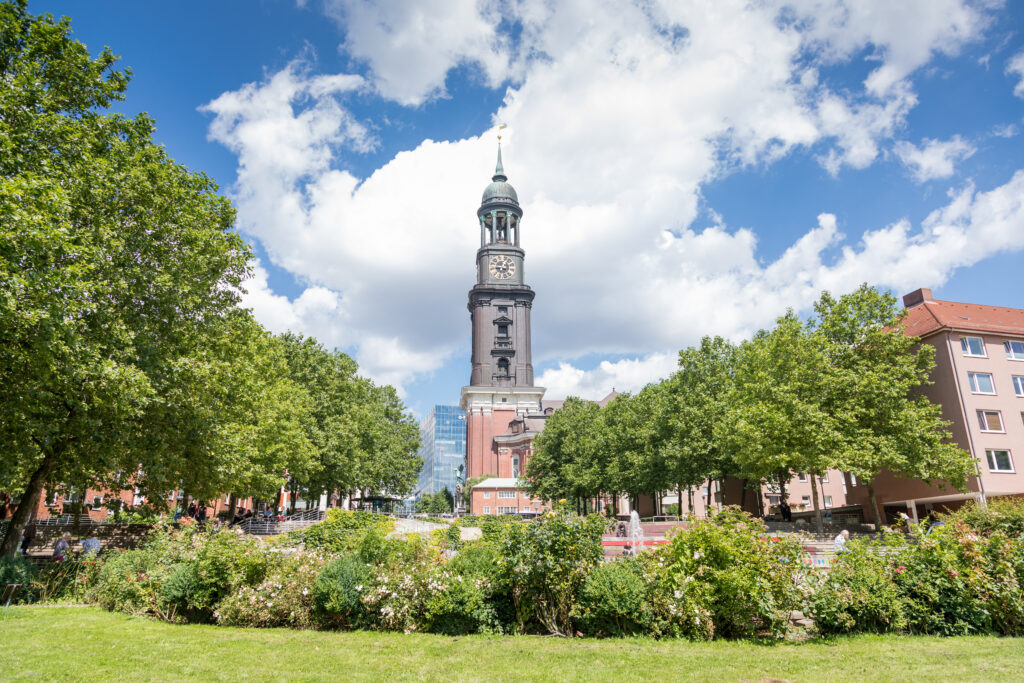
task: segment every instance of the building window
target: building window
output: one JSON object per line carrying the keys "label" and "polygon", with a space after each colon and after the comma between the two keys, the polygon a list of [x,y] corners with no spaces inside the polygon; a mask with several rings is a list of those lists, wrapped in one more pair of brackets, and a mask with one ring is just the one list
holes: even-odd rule
{"label": "building window", "polygon": [[483,494],[483,498],[485,499],[489,499],[490,497],[490,491],[484,491]]}
{"label": "building window", "polygon": [[502,515],[507,515],[516,514],[517,510],[518,510],[516,506],[497,506],[497,514]]}
{"label": "building window", "polygon": [[488,506],[484,506],[483,509],[483,514],[487,515],[490,514],[490,507]]}
{"label": "building window", "polygon": [[51,507],[58,505],[58,495],[57,491],[53,491],[49,496],[46,501],[46,506]]}
{"label": "building window", "polygon": [[1024,397],[1024,376],[1012,376],[1012,379],[1016,396],[1020,397]]}
{"label": "building window", "polygon": [[832,501],[832,497],[831,495],[827,495],[825,496],[824,497],[824,506],[826,509],[831,508],[833,504]]}
{"label": "building window", "polygon": [[508,306],[499,306],[498,309],[498,313],[501,314],[507,314],[508,310]]}
{"label": "building window", "polygon": [[515,455],[512,459],[512,477],[518,479],[519,477],[519,457]]}
{"label": "building window", "polygon": [[993,449],[987,449],[986,452],[990,472],[1004,472],[1013,473],[1014,471],[1011,455],[1009,450]]}
{"label": "building window", "polygon": [[1006,341],[1004,344],[1004,348],[1008,359],[1015,360],[1024,361],[1024,341]]}
{"label": "building window", "polygon": [[781,499],[780,495],[768,495],[767,498],[770,506],[775,506],[779,504]]}
{"label": "building window", "polygon": [[829,479],[828,478],[828,474],[826,471],[821,477],[820,479],[822,483],[828,483]]}
{"label": "building window", "polygon": [[94,509],[98,509],[103,506],[102,497],[98,496],[93,498],[92,507]]}
{"label": "building window", "polygon": [[799,474],[798,475],[798,480],[801,482],[807,482],[807,476],[805,473],[801,473]]}
{"label": "building window", "polygon": [[856,476],[852,473],[848,473],[849,478],[850,486],[857,486],[858,484]]}
{"label": "building window", "polygon": [[509,377],[509,362],[507,358],[500,358],[498,362],[498,373],[499,377]]}
{"label": "building window", "polygon": [[985,357],[986,355],[984,343],[983,339],[979,337],[960,337],[963,355],[968,356]]}
{"label": "building window", "polygon": [[810,496],[808,495],[804,495],[801,500],[803,506],[810,506]]}
{"label": "building window", "polygon": [[1004,432],[1005,430],[1002,423],[1000,411],[982,410],[978,410],[977,415],[981,431],[986,432]]}
{"label": "building window", "polygon": [[982,373],[968,372],[971,393],[990,394],[994,395],[996,392],[994,386],[992,375],[988,373]]}
{"label": "building window", "polygon": [[498,492],[498,499],[512,499],[516,497],[516,491],[503,490]]}

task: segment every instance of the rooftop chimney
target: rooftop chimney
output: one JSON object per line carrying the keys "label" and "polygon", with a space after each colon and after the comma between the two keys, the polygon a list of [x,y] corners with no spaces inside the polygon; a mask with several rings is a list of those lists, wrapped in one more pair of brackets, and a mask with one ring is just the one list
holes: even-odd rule
{"label": "rooftop chimney", "polygon": [[927,288],[921,288],[907,294],[903,298],[903,303],[906,308],[911,308],[927,301],[933,301],[932,291]]}

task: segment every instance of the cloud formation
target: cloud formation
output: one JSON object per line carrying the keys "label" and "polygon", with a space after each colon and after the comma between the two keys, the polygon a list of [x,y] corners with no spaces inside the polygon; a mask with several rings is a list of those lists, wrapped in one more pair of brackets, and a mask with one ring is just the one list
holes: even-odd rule
{"label": "cloud formation", "polygon": [[[778,4],[730,0],[643,2],[391,3],[339,0],[327,4],[347,38],[342,48],[367,65],[367,73],[319,76],[302,62],[210,102],[210,136],[239,155],[239,173],[235,191],[241,229],[261,242],[273,262],[310,286],[293,302],[273,294],[258,270],[247,301],[270,327],[295,325],[332,345],[352,350],[369,375],[400,384],[433,371],[469,339],[464,294],[474,280],[473,261],[478,235],[474,213],[493,164],[495,129],[455,141],[424,140],[361,179],[344,169],[346,157],[374,148],[373,126],[352,116],[346,98],[371,92],[404,105],[418,105],[445,94],[445,78],[454,67],[474,67],[486,84],[509,88],[492,121],[507,123],[505,167],[525,209],[523,227],[527,280],[539,293],[533,312],[535,358],[565,361],[542,376],[555,393],[594,390],[602,382],[631,390],[672,366],[676,350],[709,333],[739,338],[769,323],[788,306],[807,307],[823,287],[842,293],[865,281],[903,289],[940,283],[957,267],[1001,250],[1022,248],[1014,239],[985,240],[964,250],[944,250],[1000,224],[1022,234],[1023,216],[1010,191],[1024,182],[1019,177],[986,194],[968,186],[917,230],[903,221],[848,241],[828,213],[774,261],[761,262],[756,230],[694,225],[703,187],[740,167],[767,165],[798,151],[815,156],[832,175],[874,164],[891,148],[918,100],[909,77],[938,53],[951,54],[979,36],[987,21],[984,9],[960,0],[932,0],[909,3],[803,0]],[[949,177],[970,146],[958,138],[894,148],[919,178]],[[866,53],[875,63],[859,91],[834,87],[827,70]],[[589,352],[639,355],[581,375],[568,361]]]}
{"label": "cloud formation", "polygon": [[923,139],[921,148],[905,141],[899,141],[894,147],[895,153],[911,172],[916,182],[921,183],[929,180],[952,177],[955,162],[971,157],[976,151],[975,147],[957,135],[946,141]]}

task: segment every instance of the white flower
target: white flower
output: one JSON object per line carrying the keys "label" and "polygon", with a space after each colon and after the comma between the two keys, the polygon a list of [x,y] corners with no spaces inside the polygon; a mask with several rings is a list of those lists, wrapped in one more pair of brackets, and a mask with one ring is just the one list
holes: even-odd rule
{"label": "white flower", "polygon": [[703,553],[699,551],[695,551],[694,553],[693,560],[697,560],[701,559],[704,555]]}
{"label": "white flower", "polygon": [[361,592],[362,588],[362,585],[358,585],[354,588],[357,592]]}
{"label": "white flower", "polygon": [[677,590],[675,591],[674,592],[674,597],[677,599],[681,599],[683,594],[681,590]]}
{"label": "white flower", "polygon": [[303,589],[302,591],[302,595],[304,596],[308,595],[309,592],[308,589]]}

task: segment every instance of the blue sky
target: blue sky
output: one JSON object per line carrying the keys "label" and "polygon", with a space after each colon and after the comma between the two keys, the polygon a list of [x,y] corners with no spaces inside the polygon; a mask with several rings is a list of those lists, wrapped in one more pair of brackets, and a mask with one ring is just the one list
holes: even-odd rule
{"label": "blue sky", "polygon": [[419,416],[436,403],[454,403],[469,374],[466,292],[474,280],[475,208],[492,171],[497,124],[505,122],[505,168],[523,203],[527,280],[537,291],[533,322],[535,373],[552,398],[574,393],[598,399],[612,387],[632,390],[671,371],[676,350],[710,333],[741,339],[790,307],[805,311],[824,287],[840,294],[866,281],[902,294],[925,285],[942,298],[1023,308],[1021,255],[1024,233],[1024,4],[955,0],[782,0],[750,6],[742,1],[563,2],[284,0],[154,3],[120,1],[66,2],[30,1],[31,10],[71,16],[74,35],[95,51],[108,44],[135,73],[123,112],[148,112],[157,122],[157,137],[177,161],[215,177],[239,207],[239,229],[254,246],[257,260],[246,303],[269,328],[302,331],[353,354],[367,375],[399,386]]}

